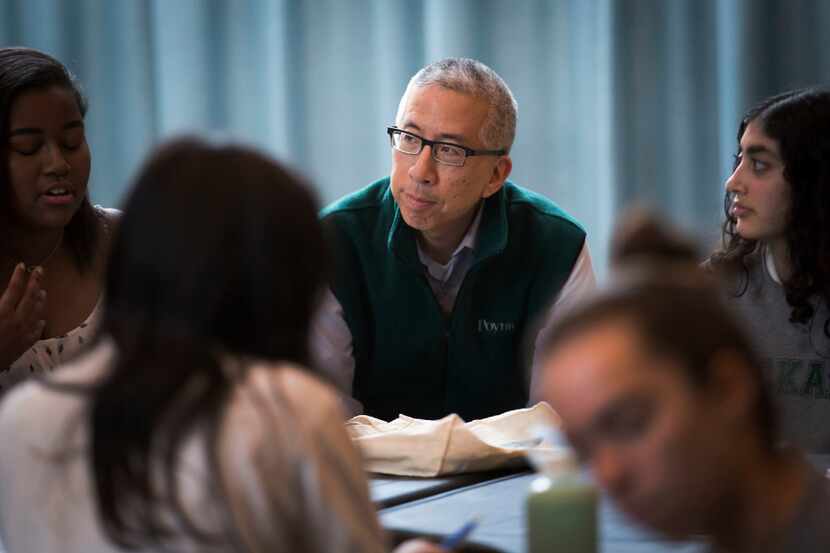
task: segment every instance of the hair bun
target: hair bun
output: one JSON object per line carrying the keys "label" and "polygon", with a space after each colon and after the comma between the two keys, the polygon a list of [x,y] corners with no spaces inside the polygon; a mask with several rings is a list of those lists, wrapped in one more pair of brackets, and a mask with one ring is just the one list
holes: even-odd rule
{"label": "hair bun", "polygon": [[641,264],[662,266],[687,264],[694,266],[700,261],[699,252],[694,242],[667,223],[650,210],[638,207],[629,209],[622,215],[615,226],[611,242],[610,255],[610,264],[613,269],[619,269],[634,264]]}

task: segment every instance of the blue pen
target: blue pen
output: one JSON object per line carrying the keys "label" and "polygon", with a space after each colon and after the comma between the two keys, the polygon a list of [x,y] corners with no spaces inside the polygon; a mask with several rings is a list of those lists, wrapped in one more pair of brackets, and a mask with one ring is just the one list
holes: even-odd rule
{"label": "blue pen", "polygon": [[479,517],[474,517],[457,530],[445,538],[440,544],[444,549],[452,550],[465,540],[479,524]]}

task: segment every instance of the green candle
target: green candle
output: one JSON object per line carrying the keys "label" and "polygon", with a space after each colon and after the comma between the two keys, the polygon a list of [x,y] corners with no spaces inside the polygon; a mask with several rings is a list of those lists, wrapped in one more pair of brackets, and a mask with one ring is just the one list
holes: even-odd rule
{"label": "green candle", "polygon": [[580,475],[578,471],[560,467],[556,474],[542,474],[532,482],[526,504],[527,540],[529,553],[552,553],[557,552],[580,553],[597,553],[597,493],[595,487]]}

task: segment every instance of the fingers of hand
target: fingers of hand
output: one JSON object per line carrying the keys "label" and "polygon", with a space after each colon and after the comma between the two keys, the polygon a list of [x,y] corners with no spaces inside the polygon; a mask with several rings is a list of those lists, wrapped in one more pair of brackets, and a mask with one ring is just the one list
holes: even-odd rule
{"label": "fingers of hand", "polygon": [[411,539],[400,544],[394,551],[394,553],[448,553],[448,550],[435,543],[422,539]]}
{"label": "fingers of hand", "polygon": [[27,272],[23,263],[18,263],[14,270],[7,286],[0,299],[0,316],[8,316],[16,311],[18,305],[22,298],[30,276]]}
{"label": "fingers of hand", "polygon": [[42,313],[45,305],[46,297],[46,291],[41,287],[42,273],[42,268],[37,268],[30,274],[26,288],[22,298],[17,305],[16,312],[17,316],[23,321],[28,323],[39,318],[38,313]]}
{"label": "fingers of hand", "polygon": [[6,340],[10,344],[17,344],[14,349],[25,349],[41,337],[45,326],[46,291],[42,287],[43,269],[38,268],[31,272],[27,272],[23,264],[19,264],[15,269],[8,285],[0,300],[0,326],[3,330]]}

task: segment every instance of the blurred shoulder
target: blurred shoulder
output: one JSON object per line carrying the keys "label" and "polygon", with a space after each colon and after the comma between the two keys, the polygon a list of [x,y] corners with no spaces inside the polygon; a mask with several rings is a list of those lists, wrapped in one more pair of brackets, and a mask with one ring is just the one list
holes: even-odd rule
{"label": "blurred shoulder", "polygon": [[123,214],[121,210],[113,208],[106,208],[96,204],[94,207],[102,226],[104,232],[110,234],[116,230]]}
{"label": "blurred shoulder", "polygon": [[256,362],[246,369],[231,398],[225,424],[232,426],[245,426],[247,431],[258,430],[268,432],[268,427],[289,425],[295,428],[302,428],[313,433],[316,429],[328,427],[346,420],[338,395],[334,389],[302,367],[293,364]]}
{"label": "blurred shoulder", "polygon": [[99,205],[95,205],[94,208],[99,224],[99,241],[97,261],[96,263],[99,274],[103,273],[105,269],[107,260],[113,245],[114,238],[119,226],[120,220],[122,216],[122,211],[114,208],[105,208]]}
{"label": "blurred shoulder", "polygon": [[9,391],[0,403],[0,438],[6,446],[10,441],[49,444],[61,430],[66,421],[73,416],[81,413],[86,401],[86,390],[105,373],[110,364],[114,354],[114,346],[103,339],[98,345],[58,369],[43,379],[31,379],[20,384]]}

